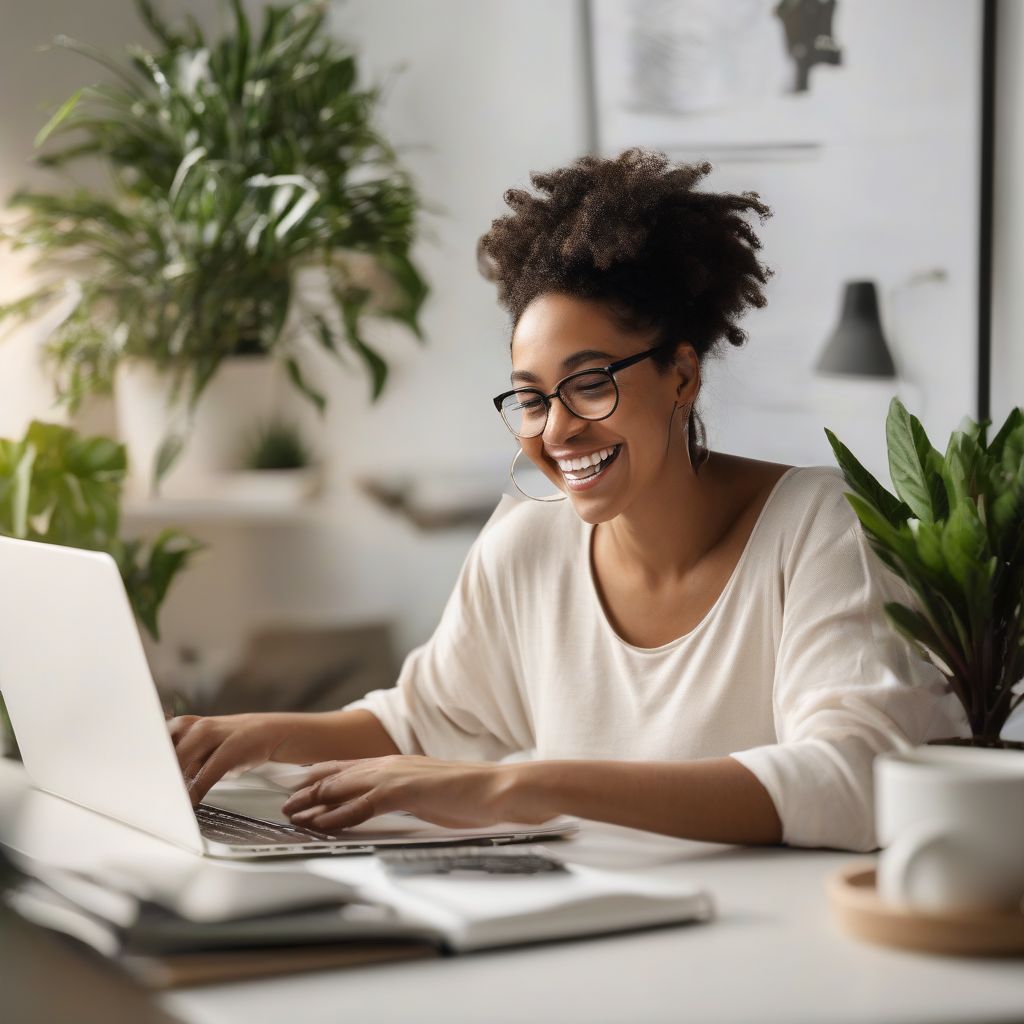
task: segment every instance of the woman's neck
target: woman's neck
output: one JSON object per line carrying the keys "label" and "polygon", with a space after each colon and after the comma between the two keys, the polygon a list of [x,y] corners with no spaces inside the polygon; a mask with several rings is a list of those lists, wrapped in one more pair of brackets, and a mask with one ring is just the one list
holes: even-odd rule
{"label": "woman's neck", "polygon": [[676,462],[679,470],[659,477],[657,484],[638,497],[629,508],[596,529],[602,540],[595,540],[595,551],[600,549],[610,568],[635,575],[653,589],[686,578],[727,533],[735,518],[735,510],[712,465],[704,464],[697,474],[685,458]]}

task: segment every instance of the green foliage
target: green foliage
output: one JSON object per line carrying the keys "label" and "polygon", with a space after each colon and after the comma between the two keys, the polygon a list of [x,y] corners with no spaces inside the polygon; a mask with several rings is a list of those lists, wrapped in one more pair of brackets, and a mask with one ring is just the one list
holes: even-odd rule
{"label": "green foliage", "polygon": [[[352,350],[370,373],[374,398],[383,390],[389,367],[363,338],[362,323],[371,314],[395,319],[421,337],[418,315],[428,289],[410,259],[420,201],[394,150],[372,123],[380,90],[358,88],[356,58],[330,35],[324,4],[268,5],[258,31],[249,22],[239,0],[230,0],[234,28],[221,39],[208,40],[192,17],[179,26],[167,23],[150,0],[136,0],[139,12],[158,42],[154,49],[132,46],[119,61],[63,36],[53,42],[101,65],[107,80],[83,86],[60,107],[39,133],[39,165],[70,173],[88,158],[98,158],[110,171],[110,188],[100,191],[71,185],[58,192],[20,191],[11,202],[24,215],[6,237],[17,248],[30,247],[46,269],[68,272],[74,307],[48,340],[60,395],[73,409],[85,394],[109,390],[116,365],[124,357],[144,357],[172,376],[176,389],[196,401],[224,357],[243,349],[271,352],[283,359],[296,386],[321,409],[324,397],[307,383],[298,363],[296,327],[307,330],[336,357]],[[0,310],[0,319],[34,317],[67,290],[54,281]],[[300,298],[296,274],[319,267],[329,282],[320,305]]]}
{"label": "green foliage", "polygon": [[124,446],[103,437],[81,438],[71,428],[35,421],[21,441],[0,439],[0,535],[40,542],[108,552],[117,562],[135,613],[152,636],[159,640],[158,612],[172,581],[201,545],[174,530],[163,531],[152,543],[119,538],[121,490],[127,467]]}
{"label": "green foliage", "polygon": [[245,468],[255,470],[286,470],[303,468],[310,465],[312,457],[300,431],[294,424],[281,420],[274,420],[260,429],[252,441],[244,460]]}
{"label": "green foliage", "polygon": [[1008,717],[1024,697],[1012,689],[1024,676],[1024,409],[1014,408],[990,444],[986,441],[989,422],[976,423],[967,417],[952,434],[944,456],[932,446],[921,423],[894,397],[886,421],[890,474],[896,494],[891,494],[867,471],[828,428],[825,432],[852,493],[846,494],[876,555],[908,584],[920,601],[920,610],[889,602],[884,609],[892,626],[924,656],[930,653],[942,666],[952,688],[966,710],[974,735],[988,742],[996,741]]}

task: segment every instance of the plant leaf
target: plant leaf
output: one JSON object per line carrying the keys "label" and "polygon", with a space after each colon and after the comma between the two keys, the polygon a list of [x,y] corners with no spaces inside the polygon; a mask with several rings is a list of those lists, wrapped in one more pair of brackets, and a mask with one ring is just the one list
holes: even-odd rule
{"label": "plant leaf", "polygon": [[183,38],[171,29],[154,7],[150,0],[136,0],[136,7],[141,19],[153,35],[165,46],[169,49],[177,49],[184,44]]}
{"label": "plant leaf", "polygon": [[14,469],[13,480],[13,490],[11,498],[12,508],[11,520],[13,536],[22,539],[28,536],[27,518],[31,492],[32,472],[36,456],[36,447],[26,443]]}
{"label": "plant leaf", "polygon": [[865,530],[910,565],[917,561],[916,550],[909,528],[904,523],[896,527],[888,521],[876,507],[858,494],[848,494],[844,496],[857,515]]}
{"label": "plant leaf", "polygon": [[401,322],[411,330],[421,342],[425,339],[418,319],[420,311],[429,293],[429,287],[411,262],[406,254],[395,252],[381,252],[377,257],[381,265],[392,278],[398,287],[398,299],[383,311],[383,315]]}
{"label": "plant leaf", "polygon": [[154,495],[158,493],[160,484],[180,456],[185,446],[186,438],[182,433],[173,432],[164,437],[159,447],[154,461],[151,490]]}
{"label": "plant leaf", "polygon": [[934,450],[920,421],[908,412],[897,396],[891,400],[886,423],[886,432],[890,475],[897,494],[911,509],[915,517],[924,522],[933,522],[941,515],[938,494],[944,487],[943,480],[933,472],[934,460],[928,454]]}
{"label": "plant leaf", "polygon": [[388,376],[388,367],[383,358],[362,339],[360,329],[360,317],[370,295],[365,291],[354,287],[343,291],[335,290],[335,299],[345,328],[347,341],[369,370],[371,377],[371,388],[372,400],[376,401],[382,393]]}
{"label": "plant leaf", "polygon": [[893,527],[907,521],[911,514],[911,509],[881,485],[877,480],[856,458],[831,430],[825,427],[825,433],[847,482],[863,499],[873,505]]}
{"label": "plant leaf", "polygon": [[66,100],[37,134],[34,141],[36,147],[42,146],[49,137],[68,117],[78,104],[83,94],[84,87],[79,89]]}
{"label": "plant leaf", "polygon": [[988,446],[989,455],[994,461],[999,462],[1001,458],[1003,445],[1008,437],[1024,425],[1024,407],[1013,407],[1008,415],[1006,420]]}
{"label": "plant leaf", "polygon": [[326,399],[324,395],[310,386],[306,381],[297,360],[292,357],[288,357],[285,362],[286,367],[289,377],[295,386],[314,404],[321,415],[326,411]]}
{"label": "plant leaf", "polygon": [[954,578],[962,585],[967,585],[969,573],[988,557],[988,540],[986,532],[973,505],[969,503],[962,503],[952,510],[942,532],[942,549],[946,564]]}
{"label": "plant leaf", "polygon": [[123,575],[131,581],[129,592],[133,610],[154,640],[160,641],[158,614],[173,580],[185,568],[196,553],[204,549],[205,545],[173,529],[166,529],[159,534],[148,550],[139,542],[123,546],[118,561]]}

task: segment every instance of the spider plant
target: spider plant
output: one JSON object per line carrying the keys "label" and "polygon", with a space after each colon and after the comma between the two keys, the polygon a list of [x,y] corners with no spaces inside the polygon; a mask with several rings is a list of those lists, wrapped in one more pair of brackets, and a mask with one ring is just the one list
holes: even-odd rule
{"label": "spider plant", "polygon": [[[265,352],[281,359],[293,384],[322,411],[326,398],[300,366],[301,338],[310,337],[339,359],[353,353],[368,372],[374,400],[385,386],[389,364],[363,336],[367,314],[393,318],[421,337],[418,315],[428,289],[410,258],[421,202],[394,149],[373,123],[380,90],[359,88],[356,57],[327,31],[325,4],[267,5],[257,32],[237,0],[227,0],[233,28],[218,39],[209,39],[193,16],[175,26],[148,0],[137,0],[138,11],[155,38],[155,47],[131,46],[117,59],[64,36],[53,44],[86,57],[103,70],[103,79],[76,90],[38,133],[39,166],[62,173],[68,184],[58,191],[21,190],[10,201],[21,215],[5,233],[13,247],[33,250],[47,275],[37,289],[0,309],[0,317],[31,318],[71,290],[71,311],[50,336],[46,347],[55,370],[57,395],[73,410],[87,394],[109,392],[117,364],[126,357],[148,360],[172,380],[173,394],[194,404],[228,355]],[[109,171],[109,186],[100,190],[74,184],[74,172],[83,162],[99,159]],[[299,294],[296,275],[317,267],[325,283],[314,300]],[[179,441],[161,455],[167,470]]]}

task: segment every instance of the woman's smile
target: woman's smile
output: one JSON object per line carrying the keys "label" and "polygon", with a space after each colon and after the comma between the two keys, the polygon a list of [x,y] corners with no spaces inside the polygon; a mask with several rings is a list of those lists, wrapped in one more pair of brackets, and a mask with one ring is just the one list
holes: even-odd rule
{"label": "woman's smile", "polygon": [[616,460],[623,446],[621,443],[578,456],[567,455],[559,458],[549,456],[554,460],[563,479],[569,488],[576,492],[592,489],[601,483]]}

